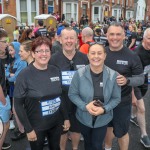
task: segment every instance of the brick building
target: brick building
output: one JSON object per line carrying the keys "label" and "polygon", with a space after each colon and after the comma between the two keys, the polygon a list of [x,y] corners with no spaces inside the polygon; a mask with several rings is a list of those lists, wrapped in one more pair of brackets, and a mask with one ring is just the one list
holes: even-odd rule
{"label": "brick building", "polygon": [[150,21],[150,0],[146,0],[146,8],[145,12],[146,12],[145,16],[145,20],[148,21]]}
{"label": "brick building", "polygon": [[89,18],[89,21],[96,22],[97,18],[102,22],[104,17],[108,17],[115,16],[117,20],[121,17],[124,18],[128,19],[132,17],[133,17],[134,0],[0,0],[0,13],[3,13],[10,14],[16,17],[19,22],[30,25],[34,24],[34,18],[36,15],[57,12],[62,16],[64,13],[65,19],[68,23],[73,17],[74,21],[79,22],[80,19],[83,14]]}

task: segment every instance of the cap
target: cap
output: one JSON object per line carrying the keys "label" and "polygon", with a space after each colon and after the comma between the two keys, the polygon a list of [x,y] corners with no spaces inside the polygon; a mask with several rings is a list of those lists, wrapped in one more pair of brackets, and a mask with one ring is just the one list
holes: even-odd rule
{"label": "cap", "polygon": [[58,26],[57,33],[58,36],[61,35],[61,31],[65,28],[64,26],[60,26],[59,28]]}

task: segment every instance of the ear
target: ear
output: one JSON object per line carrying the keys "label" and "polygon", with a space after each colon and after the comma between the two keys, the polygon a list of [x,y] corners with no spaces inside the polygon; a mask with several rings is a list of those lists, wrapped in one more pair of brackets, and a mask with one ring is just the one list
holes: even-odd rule
{"label": "ear", "polygon": [[35,53],[33,52],[31,52],[32,57],[35,58]]}

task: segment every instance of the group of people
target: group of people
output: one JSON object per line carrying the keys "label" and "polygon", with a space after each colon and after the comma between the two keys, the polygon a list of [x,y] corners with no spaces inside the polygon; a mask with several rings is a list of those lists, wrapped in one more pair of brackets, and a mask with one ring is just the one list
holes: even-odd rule
{"label": "group of people", "polygon": [[[150,147],[150,141],[146,131],[145,114],[145,110],[143,98],[148,88],[147,75],[150,71],[150,28],[145,30],[142,43],[134,52],[124,45],[125,35],[124,28],[120,23],[112,22],[108,28],[106,36],[108,43],[108,47],[101,41],[98,42],[93,39],[94,31],[89,27],[82,29],[82,40],[84,43],[81,47],[77,47],[78,41],[77,32],[70,27],[63,27],[57,30],[57,38],[59,45],[59,50],[56,50],[58,45],[47,38],[44,29],[39,29],[37,37],[33,40],[26,40],[20,44],[19,42],[12,42],[8,48],[11,57],[10,61],[13,66],[8,65],[5,71],[4,68],[3,59],[8,45],[6,41],[7,33],[3,30],[0,31],[0,64],[1,68],[0,73],[0,116],[4,123],[4,133],[0,141],[0,149],[2,149],[6,143],[4,141],[9,127],[10,111],[10,102],[7,94],[5,80],[5,72],[7,80],[14,83],[10,84],[9,93],[13,92],[13,101],[15,117],[21,125],[22,129],[21,133],[26,133],[27,138],[30,143],[31,150],[43,150],[45,138],[47,138],[49,150],[65,150],[68,137],[68,130],[72,141],[72,150],[78,150],[81,133],[84,139],[84,144],[85,150],[111,150],[113,137],[117,137],[120,149],[123,150],[128,150],[129,142],[129,136],[128,134],[131,116],[137,116],[138,121],[141,129],[141,143],[146,147]],[[132,99],[134,99],[134,103],[137,109],[137,113],[131,115]],[[19,60],[17,55],[20,55]]]}

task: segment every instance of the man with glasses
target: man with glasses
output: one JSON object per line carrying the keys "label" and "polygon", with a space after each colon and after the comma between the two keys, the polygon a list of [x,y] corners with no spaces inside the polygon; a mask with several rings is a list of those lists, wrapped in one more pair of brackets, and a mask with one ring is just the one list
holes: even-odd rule
{"label": "man with glasses", "polygon": [[8,130],[9,128],[10,111],[10,101],[8,96],[7,95],[5,79],[5,71],[3,61],[4,58],[6,58],[6,53],[7,41],[6,43],[7,34],[4,30],[0,30],[0,117],[1,117],[4,124],[4,131],[2,136],[0,140],[0,149],[8,149],[12,146],[8,143],[4,143],[5,138]]}
{"label": "man with glasses", "polygon": [[[80,139],[80,132],[79,125],[75,116],[76,107],[75,106],[70,100],[68,97],[68,92],[71,81],[74,74],[76,70],[88,64],[88,60],[86,55],[82,54],[82,53],[75,49],[77,42],[77,35],[75,31],[71,28],[68,27],[68,28],[63,29],[61,33],[60,41],[62,45],[62,51],[59,52],[52,55],[50,62],[50,64],[52,64],[56,66],[61,70],[62,76],[63,95],[65,99],[66,103],[66,108],[68,112],[68,120],[65,120],[65,122],[63,118],[63,132],[61,138],[60,146],[61,150],[65,150],[66,148],[66,144],[68,137],[67,138],[68,127],[70,127],[71,135],[72,144],[72,148],[73,150],[77,150]],[[71,123],[71,127],[70,125]]]}
{"label": "man with glasses", "polygon": [[109,47],[106,48],[107,56],[105,62],[106,65],[119,73],[116,79],[119,86],[121,86],[121,101],[119,105],[114,109],[114,115],[113,120],[109,123],[107,131],[107,133],[105,141],[105,150],[111,150],[112,144],[112,140],[114,136],[115,135],[118,139],[120,150],[128,150],[129,141],[129,137],[128,133],[130,121],[131,111],[131,105],[132,101],[131,97],[132,87],[135,87],[143,84],[144,82],[144,78],[142,66],[141,62],[138,56],[133,52],[123,45],[123,42],[125,38],[124,28],[122,27],[120,23],[114,22],[109,26],[107,34],[107,38],[109,43]]}

